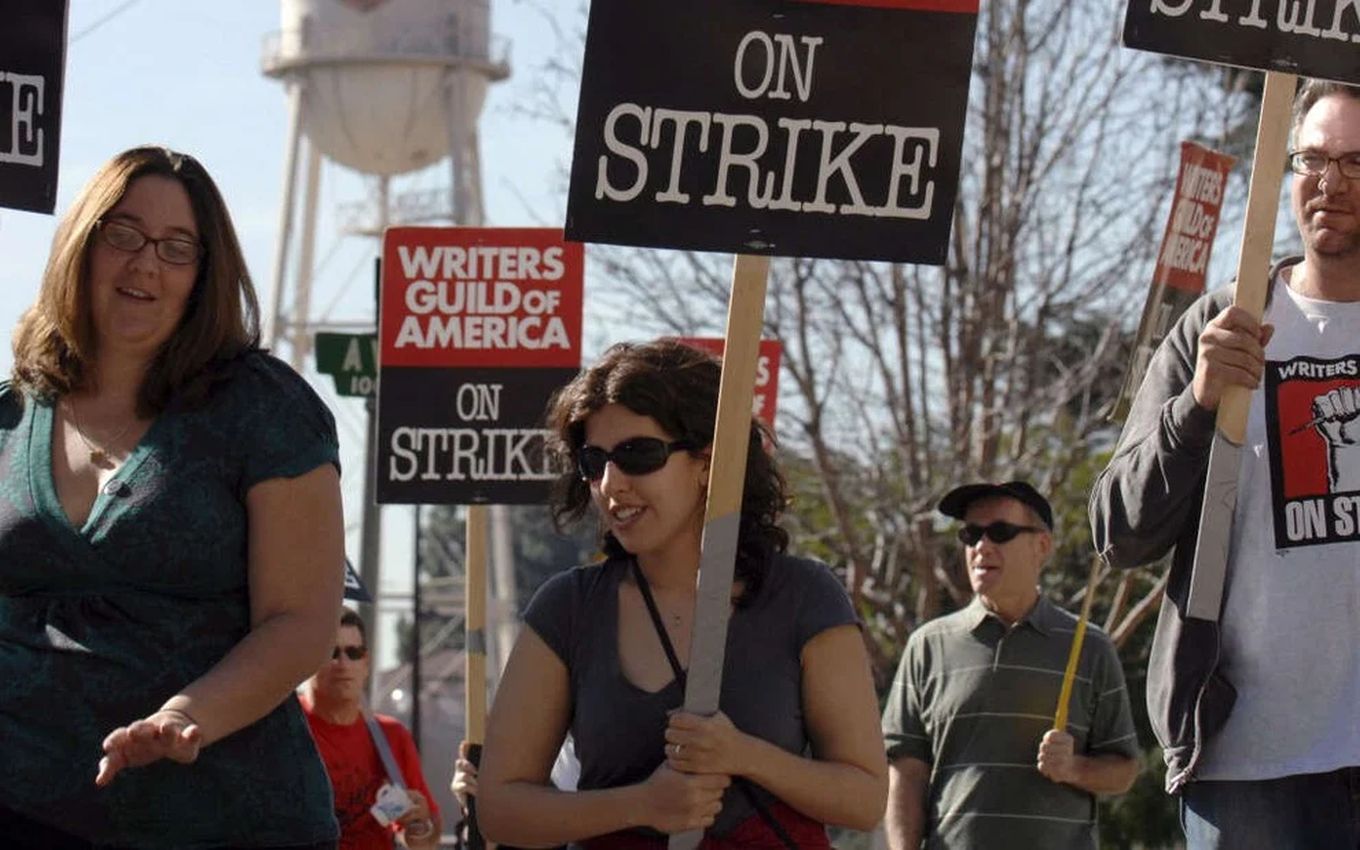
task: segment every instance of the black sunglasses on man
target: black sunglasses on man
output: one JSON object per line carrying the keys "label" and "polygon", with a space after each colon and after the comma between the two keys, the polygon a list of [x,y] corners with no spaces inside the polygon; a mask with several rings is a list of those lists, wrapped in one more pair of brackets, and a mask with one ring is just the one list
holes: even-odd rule
{"label": "black sunglasses on man", "polygon": [[966,524],[958,530],[957,535],[959,540],[967,546],[973,546],[979,543],[984,535],[990,541],[998,545],[1007,543],[1022,533],[1045,532],[1046,528],[1037,526],[1019,525],[999,520],[984,526],[973,524]]}

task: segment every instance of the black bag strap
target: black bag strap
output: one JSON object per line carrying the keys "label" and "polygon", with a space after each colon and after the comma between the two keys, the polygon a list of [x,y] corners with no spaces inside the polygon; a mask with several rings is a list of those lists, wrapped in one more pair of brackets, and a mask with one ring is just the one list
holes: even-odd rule
{"label": "black bag strap", "polygon": [[[648,583],[635,558],[631,563],[634,576],[675,677],[680,684],[683,692],[687,682],[687,675],[680,662]],[[798,845],[755,794],[754,783],[739,777],[734,781],[747,801],[772,831],[789,850],[799,850]]]}

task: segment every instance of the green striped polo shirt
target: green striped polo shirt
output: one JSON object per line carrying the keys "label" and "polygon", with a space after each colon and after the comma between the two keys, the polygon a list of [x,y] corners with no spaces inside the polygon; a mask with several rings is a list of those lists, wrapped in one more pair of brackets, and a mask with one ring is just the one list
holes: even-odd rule
{"label": "green striped polo shirt", "polygon": [[[1053,850],[1097,848],[1095,796],[1068,785],[1053,783],[1037,772],[1036,761],[1041,738],[1050,730],[1077,618],[1042,597],[1025,618],[1008,627],[976,599],[962,610],[927,623],[911,633],[882,717],[888,759],[913,757],[931,765],[925,848],[1039,848]],[[1113,753],[1137,758],[1138,747],[1122,670],[1115,649],[1104,632],[1092,625],[1087,632],[1073,688],[1068,729],[1081,755]]]}

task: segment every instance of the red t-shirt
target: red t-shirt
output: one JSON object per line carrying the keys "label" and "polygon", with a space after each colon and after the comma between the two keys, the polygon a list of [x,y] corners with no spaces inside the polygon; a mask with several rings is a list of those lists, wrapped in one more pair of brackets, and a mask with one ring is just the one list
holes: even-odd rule
{"label": "red t-shirt", "polygon": [[[362,716],[349,725],[337,725],[322,719],[313,712],[311,702],[304,694],[302,704],[314,739],[329,776],[333,788],[335,813],[341,829],[339,850],[390,850],[393,846],[393,830],[380,824],[369,811],[381,786],[389,780]],[[388,716],[377,714],[375,718],[386,737],[407,786],[420,792],[429,803],[432,817],[438,820],[439,810],[423,776],[418,753],[412,736],[400,722]]]}

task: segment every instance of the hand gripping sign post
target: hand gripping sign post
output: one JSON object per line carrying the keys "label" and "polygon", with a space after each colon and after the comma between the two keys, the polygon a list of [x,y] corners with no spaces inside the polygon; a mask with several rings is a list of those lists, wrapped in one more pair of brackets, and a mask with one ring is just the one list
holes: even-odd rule
{"label": "hand gripping sign post", "polygon": [[[584,241],[736,253],[730,297],[684,709],[703,716],[716,712],[719,701],[755,375],[770,255],[944,263],[957,185],[978,1],[972,0],[633,0],[595,0],[591,5],[567,214],[566,236]],[[671,837],[671,848],[694,848],[702,836],[696,832]]]}
{"label": "hand gripping sign post", "polygon": [[[484,736],[487,505],[546,503],[552,474],[544,448],[543,414],[552,395],[579,372],[583,299],[584,251],[580,244],[563,242],[561,230],[537,228],[391,227],[384,234],[379,329],[377,502],[381,503],[469,505],[466,532],[465,595],[467,636],[467,738],[474,764]],[[356,369],[361,366],[362,345],[347,350]]]}
{"label": "hand gripping sign post", "polygon": [[0,8],[0,206],[42,213],[52,213],[57,193],[58,163],[68,5],[67,0],[7,0]]}
{"label": "hand gripping sign post", "polygon": [[[1291,102],[1298,74],[1360,84],[1360,54],[1354,43],[1360,40],[1360,11],[1353,0],[1228,0],[1129,0],[1123,38],[1128,47],[1267,71],[1237,273],[1234,302],[1259,320],[1264,313],[1279,194],[1285,164]],[[1227,388],[1217,412],[1186,616],[1217,622],[1221,608],[1242,448],[1251,393],[1243,387]]]}

